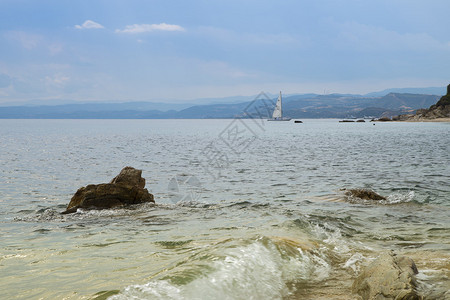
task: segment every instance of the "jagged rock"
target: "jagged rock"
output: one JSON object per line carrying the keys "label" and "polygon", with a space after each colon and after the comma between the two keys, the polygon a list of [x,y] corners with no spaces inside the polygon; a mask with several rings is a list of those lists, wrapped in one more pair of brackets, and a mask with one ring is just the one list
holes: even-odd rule
{"label": "jagged rock", "polygon": [[145,179],[141,177],[142,173],[142,170],[139,170],[132,167],[126,166],[128,167],[123,168],[119,174],[114,178],[112,179],[111,184],[121,184],[133,186],[136,186],[143,189],[145,186]]}
{"label": "jagged rock", "polygon": [[100,209],[111,208],[125,205],[136,204],[147,202],[154,202],[154,197],[145,188],[145,179],[141,177],[142,170],[138,170],[131,167],[125,167],[110,183],[96,184],[88,185],[77,190],[77,191],[72,198],[67,208],[63,213],[73,213],[79,208],[89,208]]}
{"label": "jagged rock", "polygon": [[367,189],[344,189],[345,193],[346,196],[350,197],[354,197],[359,198],[365,200],[386,200],[386,198],[382,196],[371,190]]}
{"label": "jagged rock", "polygon": [[383,254],[365,268],[353,283],[352,288],[353,293],[359,294],[363,300],[381,300],[385,299],[400,300],[411,300],[422,299],[416,291],[417,283],[415,276],[418,272],[417,268],[413,260],[407,257],[402,256],[398,256],[391,252]]}

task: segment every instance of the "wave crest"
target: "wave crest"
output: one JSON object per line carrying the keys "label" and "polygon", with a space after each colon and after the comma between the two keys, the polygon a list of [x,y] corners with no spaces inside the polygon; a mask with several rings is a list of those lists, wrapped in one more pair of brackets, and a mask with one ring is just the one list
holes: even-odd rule
{"label": "wave crest", "polygon": [[169,275],[159,280],[154,280],[142,285],[133,285],[126,288],[119,294],[108,298],[113,300],[124,299],[224,299],[280,299],[289,295],[293,292],[292,287],[294,283],[299,281],[316,282],[326,279],[329,275],[331,268],[326,259],[314,251],[304,249],[295,241],[287,238],[275,237],[271,238],[265,237],[260,237],[248,244],[237,246],[228,245],[224,252],[220,255],[208,255],[207,261],[202,261],[202,270],[195,271],[195,266],[184,271],[191,276],[195,273],[195,279],[184,281]]}

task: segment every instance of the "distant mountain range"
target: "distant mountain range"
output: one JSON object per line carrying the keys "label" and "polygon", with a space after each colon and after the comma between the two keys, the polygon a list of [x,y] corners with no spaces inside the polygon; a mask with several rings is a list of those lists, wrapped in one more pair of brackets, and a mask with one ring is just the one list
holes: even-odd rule
{"label": "distant mountain range", "polygon": [[[138,119],[161,119],[170,118],[189,119],[251,117],[270,117],[276,98],[272,94],[269,98],[253,101],[253,97],[233,97],[218,99],[204,99],[193,101],[189,103],[164,103],[142,102],[110,103],[74,103],[55,105],[34,105],[4,106],[0,107],[0,118],[7,119]],[[402,114],[411,113],[418,109],[426,108],[436,103],[444,92],[446,88],[428,88],[429,91],[441,91],[440,94],[402,93],[390,92],[382,96],[373,96],[378,93],[363,95],[339,94],[320,95],[314,94],[303,94],[291,95],[283,97],[283,114],[288,117],[295,118],[335,118],[390,117]],[[220,104],[210,104],[215,102],[224,101]],[[208,104],[193,104],[201,102]]]}
{"label": "distant mountain range", "polygon": [[372,92],[364,95],[364,96],[369,97],[381,97],[386,95],[390,93],[402,93],[417,94],[438,95],[444,95],[447,88],[443,87],[427,87],[425,88],[396,88],[386,89],[382,91],[376,92]]}

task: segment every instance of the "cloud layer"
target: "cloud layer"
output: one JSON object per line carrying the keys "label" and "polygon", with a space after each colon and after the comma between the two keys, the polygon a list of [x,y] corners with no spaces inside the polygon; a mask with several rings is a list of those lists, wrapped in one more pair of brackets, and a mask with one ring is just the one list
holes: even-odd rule
{"label": "cloud layer", "polygon": [[185,30],[182,26],[171,24],[161,23],[159,24],[137,24],[129,25],[125,26],[125,28],[121,30],[119,29],[116,30],[117,33],[121,33],[134,34],[150,32],[155,31],[185,31]]}

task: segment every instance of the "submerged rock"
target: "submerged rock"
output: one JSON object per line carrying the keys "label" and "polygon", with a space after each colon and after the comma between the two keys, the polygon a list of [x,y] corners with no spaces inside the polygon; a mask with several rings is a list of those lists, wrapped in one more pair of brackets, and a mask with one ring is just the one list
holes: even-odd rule
{"label": "submerged rock", "polygon": [[363,270],[363,272],[357,277],[352,286],[352,292],[360,295],[363,300],[375,299],[380,300],[386,299],[409,300],[422,299],[416,291],[417,283],[415,276],[418,272],[417,268],[413,260],[407,257],[402,256],[398,256],[393,253],[385,253],[380,256]]}
{"label": "submerged rock", "polygon": [[145,188],[145,179],[141,177],[142,171],[131,167],[125,167],[110,183],[94,184],[88,185],[77,190],[77,191],[72,198],[67,208],[63,213],[74,213],[78,208],[95,209],[103,209],[116,207],[125,205],[136,204],[147,202],[154,202],[154,197]]}
{"label": "submerged rock", "polygon": [[369,189],[344,189],[345,193],[347,197],[359,198],[365,200],[386,200],[386,198]]}

